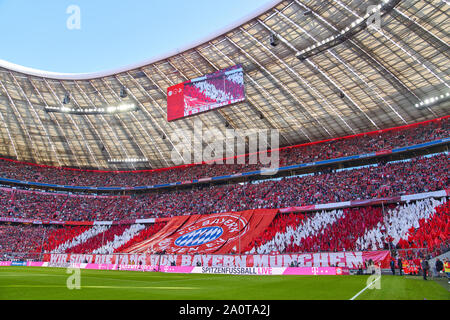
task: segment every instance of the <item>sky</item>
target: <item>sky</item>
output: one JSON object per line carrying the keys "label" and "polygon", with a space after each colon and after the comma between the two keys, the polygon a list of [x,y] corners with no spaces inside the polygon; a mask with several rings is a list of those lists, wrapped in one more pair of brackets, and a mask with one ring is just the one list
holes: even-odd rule
{"label": "sky", "polygon": [[0,59],[20,65],[41,70],[63,73],[84,73],[106,71],[138,63],[176,50],[208,36],[232,24],[273,0],[192,0],[188,1],[182,0],[163,1],[159,0],[130,0],[124,1],[108,0],[0,0]]}

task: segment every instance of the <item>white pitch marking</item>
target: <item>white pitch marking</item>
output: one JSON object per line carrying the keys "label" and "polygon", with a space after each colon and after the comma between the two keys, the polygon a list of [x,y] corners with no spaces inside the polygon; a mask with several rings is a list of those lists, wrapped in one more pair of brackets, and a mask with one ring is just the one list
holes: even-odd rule
{"label": "white pitch marking", "polygon": [[380,276],[378,277],[373,281],[369,284],[363,289],[350,299],[350,300],[354,300],[355,299],[362,293],[366,290],[373,284],[382,277]]}
{"label": "white pitch marking", "polygon": [[[83,288],[104,289],[150,289],[171,290],[191,290],[200,289],[196,287],[144,287],[136,286],[138,287],[134,287],[126,286],[128,287],[120,286],[81,286],[82,290]],[[0,287],[5,288],[21,288],[25,287],[30,288],[66,288],[66,286],[56,285],[8,285],[4,286],[0,286]]]}

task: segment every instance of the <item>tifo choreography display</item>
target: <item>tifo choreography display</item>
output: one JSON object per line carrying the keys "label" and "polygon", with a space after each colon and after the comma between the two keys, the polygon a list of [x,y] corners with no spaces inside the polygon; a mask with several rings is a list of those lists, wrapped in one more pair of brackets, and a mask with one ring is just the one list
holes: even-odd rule
{"label": "tifo choreography display", "polygon": [[245,247],[259,234],[268,227],[276,214],[278,210],[263,209],[246,211],[235,213],[228,213],[214,214],[202,216],[196,215],[175,217],[170,220],[165,227],[152,237],[147,240],[125,250],[130,253],[145,252],[150,248],[159,252],[165,252],[171,254],[179,254],[200,252],[201,253],[220,253],[237,252],[239,247]]}
{"label": "tifo choreography display", "polygon": [[[425,256],[443,254],[449,247],[449,160],[447,152],[439,150],[430,154],[408,156],[399,160],[381,161],[344,169],[322,170],[318,172],[237,184],[206,186],[184,190],[166,190],[156,193],[117,195],[70,194],[44,190],[27,190],[24,183],[13,189],[7,186],[0,188],[0,221],[16,223],[12,225],[0,225],[0,260],[38,260],[41,266],[64,266],[80,263],[84,268],[199,273],[252,274],[252,268],[273,268],[255,274],[314,274],[311,268],[342,268],[338,269],[323,269],[326,275],[347,274],[349,269],[368,268],[368,261],[383,268],[389,268],[389,261],[395,255],[402,255],[409,270],[416,270]],[[410,144],[405,150],[424,150],[446,144],[445,138],[450,136],[448,117],[412,126],[307,146],[283,150],[281,162],[287,164],[309,159],[301,151],[317,152],[316,159],[327,148],[341,144],[346,153],[339,151],[328,152],[323,158],[340,157],[369,151],[361,141],[369,138],[377,147],[379,155],[394,154],[383,150],[389,140],[391,148]],[[60,170],[3,160],[2,175],[15,178],[36,180],[59,178],[52,172],[59,172],[83,179],[101,174],[96,172]],[[169,172],[184,172],[217,167],[207,164],[142,174],[163,177]],[[104,178],[133,176],[138,177],[139,173],[112,173],[103,173]],[[441,144],[427,144],[437,138],[442,139]]]}
{"label": "tifo choreography display", "polygon": [[[101,225],[73,227],[22,226],[1,226],[0,231],[0,244],[3,254],[3,260],[8,259],[8,252],[16,252],[16,257],[33,258],[54,263],[74,263],[166,265],[187,266],[205,265],[216,266],[265,266],[270,267],[309,266],[345,267],[354,268],[370,260],[381,263],[386,268],[391,249],[408,249],[404,257],[419,259],[421,255],[429,253],[439,254],[447,250],[450,224],[449,215],[449,202],[431,198],[398,205],[387,205],[384,209],[377,206],[356,207],[308,214],[297,213],[281,214],[274,210],[255,210],[240,213],[175,217],[164,223],[144,225]],[[209,232],[216,229],[226,229],[221,233]]]}

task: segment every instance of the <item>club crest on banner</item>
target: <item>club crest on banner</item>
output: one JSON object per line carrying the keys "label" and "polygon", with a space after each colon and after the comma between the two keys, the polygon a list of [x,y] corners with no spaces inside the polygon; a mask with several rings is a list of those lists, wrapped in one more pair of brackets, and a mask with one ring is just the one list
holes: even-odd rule
{"label": "club crest on banner", "polygon": [[125,253],[156,253],[169,255],[198,254],[220,254],[241,252],[242,249],[246,249],[252,241],[262,233],[270,225],[278,211],[277,209],[256,209],[239,212],[228,212],[203,215],[176,216],[171,218],[166,225],[160,231],[149,238],[142,241],[129,248]]}
{"label": "club crest on banner", "polygon": [[223,214],[203,217],[181,228],[167,240],[160,243],[160,246],[164,246],[167,251],[175,253],[202,252],[214,252],[228,242],[237,239],[247,233],[249,228],[247,219],[237,214]]}
{"label": "club crest on banner", "polygon": [[181,247],[191,247],[205,244],[213,241],[220,237],[223,233],[223,228],[216,226],[210,227],[204,227],[188,233],[181,236],[175,240],[175,245]]}

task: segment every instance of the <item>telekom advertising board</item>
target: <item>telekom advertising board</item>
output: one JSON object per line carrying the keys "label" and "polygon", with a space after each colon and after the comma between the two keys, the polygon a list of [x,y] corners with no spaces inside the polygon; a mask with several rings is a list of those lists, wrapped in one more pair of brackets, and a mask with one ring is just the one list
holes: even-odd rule
{"label": "telekom advertising board", "polygon": [[194,79],[172,86],[167,89],[167,119],[169,122],[186,117],[215,109],[225,106],[241,102],[245,100],[245,96],[244,75],[242,65],[237,65],[223,70]]}
{"label": "telekom advertising board", "polygon": [[154,255],[142,253],[132,254],[113,254],[109,255],[91,254],[44,254],[44,261],[49,263],[53,266],[67,266],[71,264],[120,265],[124,266],[129,265],[140,266],[193,267],[200,266],[205,268],[206,273],[222,269],[208,269],[208,267],[219,268],[271,268],[280,267],[285,268],[290,267],[292,262],[297,262],[299,267],[320,267],[324,268],[333,267],[356,269],[365,262],[372,260],[377,266],[379,265],[383,268],[389,268],[389,263],[391,256],[389,251],[377,251],[355,252],[346,251],[348,252],[335,252],[309,253],[266,255],[238,255],[206,254],[159,255]]}
{"label": "telekom advertising board", "polygon": [[[258,275],[262,276],[267,275],[318,275],[322,276],[331,275],[349,275],[349,269],[345,267],[258,267],[205,267],[183,266],[173,266],[129,265],[107,264],[77,263],[62,263],[40,262],[24,262],[23,266],[34,267],[73,268],[93,270],[113,270],[128,271],[151,272],[176,273],[216,274],[239,275]],[[13,265],[10,261],[6,262],[0,261],[0,266],[9,266]]]}

